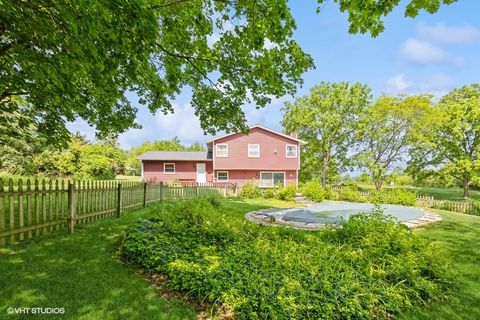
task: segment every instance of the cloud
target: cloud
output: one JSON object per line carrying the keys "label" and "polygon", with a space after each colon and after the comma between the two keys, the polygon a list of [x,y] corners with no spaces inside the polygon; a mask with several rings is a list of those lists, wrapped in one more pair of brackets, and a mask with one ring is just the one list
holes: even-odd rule
{"label": "cloud", "polygon": [[410,38],[403,43],[400,50],[402,55],[407,61],[420,64],[441,63],[447,62],[450,59],[448,55],[445,51],[429,42],[416,39]]}
{"label": "cloud", "polygon": [[424,23],[420,23],[417,29],[417,33],[419,38],[425,39],[431,42],[441,44],[469,44],[473,43],[480,42],[480,30],[474,27],[469,25],[455,26],[449,26],[443,23],[438,23],[434,25],[429,25]]}
{"label": "cloud", "polygon": [[407,79],[407,77],[403,74],[397,74],[387,80],[387,85],[388,89],[386,89],[390,92],[401,92],[411,87],[413,83]]}
{"label": "cloud", "polygon": [[155,116],[154,125],[159,131],[162,138],[169,139],[177,136],[183,143],[192,143],[196,141],[202,142],[208,138],[204,134],[203,130],[200,125],[198,117],[194,114],[194,110],[188,102],[182,105],[174,104],[174,113],[165,115],[162,113],[157,113]]}
{"label": "cloud", "polygon": [[433,94],[434,99],[438,99],[454,88],[455,84],[454,80],[450,77],[442,73],[431,74],[417,81],[410,80],[405,74],[401,73],[388,79],[386,92],[390,94],[406,93],[411,94]]}

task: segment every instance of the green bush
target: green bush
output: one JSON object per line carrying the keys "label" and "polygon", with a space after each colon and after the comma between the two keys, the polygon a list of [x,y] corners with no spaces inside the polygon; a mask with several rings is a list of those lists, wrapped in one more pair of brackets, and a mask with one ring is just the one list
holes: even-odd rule
{"label": "green bush", "polygon": [[276,192],[274,188],[267,188],[262,191],[262,196],[267,199],[274,198],[276,197]]}
{"label": "green bush", "polygon": [[250,199],[257,198],[261,196],[261,191],[258,187],[256,182],[252,180],[253,181],[247,181],[243,186],[241,190],[240,195],[241,197]]}
{"label": "green bush", "polygon": [[322,202],[325,198],[325,192],[322,188],[321,183],[317,181],[309,181],[305,183],[304,182],[302,189],[302,193],[306,198],[311,200],[315,202]]}
{"label": "green bush", "polygon": [[127,262],[166,276],[169,289],[187,293],[193,298],[231,311],[235,319],[380,319],[391,318],[403,311],[429,302],[442,296],[449,285],[446,259],[443,253],[419,235],[413,233],[404,226],[378,212],[354,216],[340,228],[328,228],[314,233],[282,227],[274,228],[255,224],[230,216],[204,199],[173,203],[161,207],[149,218],[141,221],[126,233],[119,250],[120,256]]}
{"label": "green bush", "polygon": [[294,185],[288,185],[285,187],[279,187],[277,190],[275,197],[276,198],[279,200],[289,201],[293,201],[295,197],[296,191],[296,186]]}
{"label": "green bush", "polygon": [[379,203],[390,204],[405,205],[414,206],[416,202],[416,192],[400,189],[386,189],[379,191],[372,191],[368,200],[373,203]]}
{"label": "green bush", "polygon": [[361,194],[358,190],[349,188],[344,188],[339,191],[338,194],[338,200],[352,202],[368,202],[368,199]]}

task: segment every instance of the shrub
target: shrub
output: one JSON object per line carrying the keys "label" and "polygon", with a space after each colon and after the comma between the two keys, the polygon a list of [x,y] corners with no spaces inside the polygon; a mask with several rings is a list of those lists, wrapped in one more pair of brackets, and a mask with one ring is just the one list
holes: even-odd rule
{"label": "shrub", "polygon": [[296,191],[296,186],[294,185],[288,185],[285,187],[280,187],[277,191],[275,197],[280,200],[289,201],[293,201],[295,197]]}
{"label": "shrub", "polygon": [[166,285],[171,289],[187,293],[193,298],[210,303],[231,311],[236,319],[350,319],[392,318],[407,309],[427,303],[441,296],[449,286],[445,255],[430,243],[404,226],[378,212],[355,215],[340,228],[328,228],[314,233],[282,227],[273,228],[246,222],[227,215],[204,198],[165,205],[146,220],[142,220],[128,231],[122,242],[119,253],[127,262],[167,276]]}
{"label": "shrub", "polygon": [[243,186],[241,190],[240,195],[241,197],[250,199],[255,198],[257,198],[261,196],[261,192],[256,183],[254,180],[250,180],[252,181],[247,181]]}
{"label": "shrub", "polygon": [[271,188],[267,188],[262,191],[262,196],[267,199],[274,198],[276,197],[276,193],[275,189]]}
{"label": "shrub", "polygon": [[344,188],[339,191],[338,194],[338,200],[346,201],[351,202],[366,202],[367,200],[358,190],[349,188]]}
{"label": "shrub", "polygon": [[393,204],[414,206],[416,202],[416,193],[414,192],[402,189],[387,189],[379,191],[372,191],[368,201],[375,203]]}
{"label": "shrub", "polygon": [[316,181],[309,181],[305,183],[304,184],[302,188],[302,193],[306,198],[311,200],[315,202],[322,202],[325,198],[325,192],[322,188],[320,182]]}

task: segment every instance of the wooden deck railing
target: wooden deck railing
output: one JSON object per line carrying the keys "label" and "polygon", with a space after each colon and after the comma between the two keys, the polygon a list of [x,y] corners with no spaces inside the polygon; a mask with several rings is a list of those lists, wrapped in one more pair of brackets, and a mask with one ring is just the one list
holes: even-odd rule
{"label": "wooden deck railing", "polygon": [[15,184],[12,179],[6,183],[0,178],[0,246],[28,239],[56,230],[68,228],[69,232],[73,234],[76,225],[111,216],[119,216],[126,210],[142,207],[154,202],[185,199],[211,195],[230,196],[237,196],[237,190],[236,185],[229,183],[214,184],[210,183],[201,184],[191,183],[183,183],[174,185],[161,183],[146,183],[130,181],[57,181],[37,180],[24,182],[20,180]]}

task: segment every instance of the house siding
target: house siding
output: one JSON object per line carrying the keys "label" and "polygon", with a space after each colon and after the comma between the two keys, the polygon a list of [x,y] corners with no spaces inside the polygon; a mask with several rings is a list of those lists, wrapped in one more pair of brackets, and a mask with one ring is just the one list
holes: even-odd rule
{"label": "house siding", "polygon": [[[196,163],[206,163],[206,176],[207,182],[213,182],[213,165],[211,161],[169,161],[143,160],[143,178],[145,182],[170,182],[176,179],[183,181],[196,182]],[[175,174],[164,173],[164,163],[175,163]]]}
{"label": "house siding", "polygon": [[[247,136],[240,133],[235,134],[215,140],[213,144],[214,169],[217,170],[239,170],[243,169],[257,172],[270,170],[279,171],[291,171],[299,169],[300,146],[298,142],[263,129],[261,128],[253,128]],[[223,143],[228,144],[228,157],[216,157],[215,145]],[[260,144],[260,157],[256,158],[248,157],[248,144]],[[286,158],[286,145],[288,144],[297,145],[297,158]]]}
{"label": "house siding", "polygon": [[216,176],[216,172],[221,171],[227,171],[229,178],[228,182],[232,183],[236,183],[239,187],[243,186],[247,181],[252,181],[254,178],[258,182],[260,178],[260,172],[268,171],[279,172],[285,172],[286,185],[297,185],[297,170],[267,170],[261,169],[263,170],[215,170],[215,178]]}

